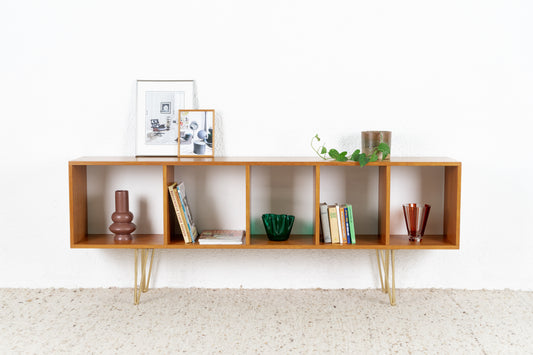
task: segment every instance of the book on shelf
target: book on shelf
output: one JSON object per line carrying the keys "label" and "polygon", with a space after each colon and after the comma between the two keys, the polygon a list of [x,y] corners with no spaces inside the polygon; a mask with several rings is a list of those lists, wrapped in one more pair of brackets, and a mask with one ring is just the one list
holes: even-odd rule
{"label": "book on shelf", "polygon": [[320,206],[320,210],[321,222],[323,234],[323,239],[324,243],[332,243],[330,230],[328,212],[328,207],[326,203],[321,203]]}
{"label": "book on shelf", "polygon": [[338,227],[339,233],[339,242],[340,244],[344,244],[344,241],[342,227],[340,211],[340,208],[338,204],[335,204],[336,212],[336,219]]}
{"label": "book on shelf", "polygon": [[342,233],[342,238],[343,244],[349,244],[348,235],[348,231],[346,228],[346,220],[345,205],[341,205],[340,207],[339,205],[340,215],[340,221]]}
{"label": "book on shelf", "polygon": [[245,231],[241,230],[206,230],[201,233],[198,238],[198,243],[201,245],[240,245],[244,244],[243,239],[244,241]]}
{"label": "book on shelf", "polygon": [[337,209],[335,205],[329,205],[328,208],[329,222],[331,237],[332,243],[339,244],[340,242],[339,225],[337,215]]}
{"label": "book on shelf", "polygon": [[350,233],[351,240],[351,244],[356,244],[355,225],[354,218],[353,209],[351,204],[346,204],[348,216],[348,221]]}
{"label": "book on shelf", "polygon": [[187,196],[185,189],[185,185],[183,182],[179,182],[176,187],[181,205],[182,209],[183,209],[187,226],[191,240],[194,244],[198,236],[198,232],[192,216],[188,201]]}
{"label": "book on shelf", "polygon": [[181,202],[180,202],[177,190],[177,183],[172,183],[168,188],[171,199],[175,212],[181,232],[185,243],[190,243],[192,242],[186,222],[185,218],[185,214],[181,206]]}
{"label": "book on shelf", "polygon": [[[351,244],[356,244],[355,223],[352,204],[348,204],[338,205],[340,204],[328,205],[325,203],[320,203],[321,224],[324,236],[324,243]],[[329,238],[326,240],[326,229],[329,234]]]}

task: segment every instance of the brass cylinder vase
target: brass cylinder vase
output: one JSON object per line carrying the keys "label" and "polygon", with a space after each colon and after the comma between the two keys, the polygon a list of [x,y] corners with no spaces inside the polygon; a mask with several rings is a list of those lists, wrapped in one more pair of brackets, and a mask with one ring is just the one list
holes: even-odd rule
{"label": "brass cylinder vase", "polygon": [[[371,156],[374,151],[379,145],[381,143],[386,143],[390,149],[391,145],[391,139],[392,131],[361,131],[361,137],[362,153],[366,154],[367,156]],[[382,153],[378,153],[378,160],[383,160]],[[384,159],[386,160],[390,160],[390,154]]]}

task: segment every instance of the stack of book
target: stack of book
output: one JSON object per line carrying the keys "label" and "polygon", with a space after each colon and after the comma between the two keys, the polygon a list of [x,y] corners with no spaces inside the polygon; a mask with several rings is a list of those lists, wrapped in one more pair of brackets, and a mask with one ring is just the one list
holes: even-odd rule
{"label": "stack of book", "polygon": [[168,187],[169,192],[176,214],[177,218],[185,243],[194,243],[198,236],[198,232],[195,224],[192,217],[188,202],[184,183],[180,182],[181,183],[174,183]]}
{"label": "stack of book", "polygon": [[243,245],[243,239],[245,234],[243,230],[208,230],[201,233],[198,239],[198,243],[201,245]]}
{"label": "stack of book", "polygon": [[321,203],[320,206],[321,221],[324,243],[343,244],[355,244],[356,242],[355,226],[352,205],[348,204],[338,205],[340,204],[329,205],[326,203]]}

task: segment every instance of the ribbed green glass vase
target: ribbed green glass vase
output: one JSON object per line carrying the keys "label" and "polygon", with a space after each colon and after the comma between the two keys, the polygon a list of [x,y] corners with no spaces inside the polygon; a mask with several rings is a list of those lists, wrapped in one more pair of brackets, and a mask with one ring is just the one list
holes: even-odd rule
{"label": "ribbed green glass vase", "polygon": [[272,241],[284,241],[288,239],[293,225],[294,224],[295,216],[291,215],[281,214],[270,214],[263,214],[262,218],[268,239]]}

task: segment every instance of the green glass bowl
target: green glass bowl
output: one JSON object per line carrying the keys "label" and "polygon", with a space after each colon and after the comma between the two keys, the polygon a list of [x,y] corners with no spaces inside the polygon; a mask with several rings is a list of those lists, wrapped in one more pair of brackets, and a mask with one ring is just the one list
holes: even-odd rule
{"label": "green glass bowl", "polygon": [[291,215],[281,214],[270,214],[263,214],[262,218],[268,239],[272,241],[284,241],[288,239],[293,225],[294,224],[295,216]]}

